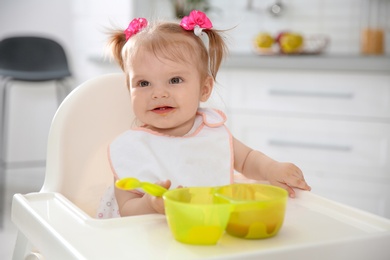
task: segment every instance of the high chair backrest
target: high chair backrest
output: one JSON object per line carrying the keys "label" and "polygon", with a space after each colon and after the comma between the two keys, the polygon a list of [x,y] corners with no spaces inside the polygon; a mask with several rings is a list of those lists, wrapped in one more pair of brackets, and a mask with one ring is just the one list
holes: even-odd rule
{"label": "high chair backrest", "polygon": [[120,133],[130,128],[134,118],[132,113],[130,96],[125,81],[125,76],[119,73],[100,76],[85,82],[68,95],[55,114],[50,130],[48,142],[46,173],[42,192],[58,192],[62,194],[92,217],[95,216],[100,199],[105,191],[113,182],[113,177],[107,155],[108,145]]}

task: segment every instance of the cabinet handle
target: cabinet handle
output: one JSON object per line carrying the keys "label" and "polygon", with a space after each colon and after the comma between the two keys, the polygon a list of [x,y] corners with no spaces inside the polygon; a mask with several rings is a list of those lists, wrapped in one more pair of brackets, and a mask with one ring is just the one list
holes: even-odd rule
{"label": "cabinet handle", "polygon": [[272,89],[268,91],[271,96],[295,96],[308,97],[329,98],[348,99],[352,99],[355,95],[351,92],[343,92],[345,93],[339,92],[341,93],[335,92],[318,92],[302,91],[286,90],[282,90]]}
{"label": "cabinet handle", "polygon": [[311,143],[299,142],[280,140],[269,140],[268,144],[271,146],[289,147],[302,148],[309,149],[328,150],[339,151],[348,152],[352,150],[352,146],[342,145],[327,144],[317,143]]}

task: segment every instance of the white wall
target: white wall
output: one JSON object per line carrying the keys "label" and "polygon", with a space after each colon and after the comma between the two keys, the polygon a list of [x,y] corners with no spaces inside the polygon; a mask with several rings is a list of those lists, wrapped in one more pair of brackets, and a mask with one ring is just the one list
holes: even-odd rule
{"label": "white wall", "polygon": [[0,3],[0,33],[1,37],[11,34],[37,33],[47,35],[53,35],[59,40],[67,45],[71,44],[71,28],[67,22],[71,14],[71,6],[68,1],[56,0],[46,1],[48,0],[2,0]]}
{"label": "white wall", "polygon": [[72,33],[74,40],[72,48],[75,56],[75,75],[79,83],[98,75],[110,72],[120,71],[116,64],[111,65],[107,64],[108,58],[106,58],[108,33],[109,29],[125,27],[133,15],[132,12],[132,0],[126,0],[104,1],[102,0],[72,0],[72,12],[70,18],[72,22]]}
{"label": "white wall", "polygon": [[[233,6],[227,6],[223,0],[214,0],[215,4],[219,4],[223,19],[214,19],[219,22],[215,25],[222,26],[226,24],[233,25],[239,23],[236,29],[231,32],[236,41],[234,48],[239,52],[246,52],[251,51],[251,42],[255,34],[260,31],[268,31],[274,34],[284,30],[292,30],[307,35],[323,34],[330,37],[330,44],[327,51],[331,54],[360,54],[360,34],[362,26],[363,18],[366,13],[365,6],[366,0],[284,0],[285,12],[279,17],[270,16],[268,9],[275,0],[253,0],[253,10],[247,11],[245,3],[248,1],[230,1]],[[383,11],[387,11],[387,21],[382,23],[387,23],[387,29],[390,30],[390,1],[384,0],[378,0],[382,1]],[[390,41],[387,41],[387,50],[390,54]]]}

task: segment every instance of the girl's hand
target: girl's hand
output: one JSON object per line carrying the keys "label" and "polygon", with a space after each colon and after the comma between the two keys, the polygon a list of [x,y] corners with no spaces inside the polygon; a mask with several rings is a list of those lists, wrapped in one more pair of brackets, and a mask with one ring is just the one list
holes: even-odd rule
{"label": "girl's hand", "polygon": [[[156,197],[145,193],[144,198],[145,196],[147,200],[150,205],[150,207],[154,209],[157,213],[164,214],[165,214],[165,212],[164,201],[162,197]],[[169,180],[165,180],[167,181],[162,181],[155,183],[167,189],[169,189],[171,185],[171,181]]]}
{"label": "girl's hand", "polygon": [[293,188],[297,188],[310,191],[311,187],[307,184],[304,178],[302,171],[295,164],[290,163],[277,162],[275,161],[270,165],[267,176],[267,180],[273,185],[281,187],[288,191],[290,197],[295,197],[295,192]]}

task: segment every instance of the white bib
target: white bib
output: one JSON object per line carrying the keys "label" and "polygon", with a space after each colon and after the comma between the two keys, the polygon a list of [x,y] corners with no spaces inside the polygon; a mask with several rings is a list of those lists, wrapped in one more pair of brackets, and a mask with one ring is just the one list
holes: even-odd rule
{"label": "white bib", "polygon": [[144,128],[140,128],[129,130],[120,135],[110,144],[109,151],[109,157],[114,174],[117,178],[131,177],[135,177],[142,181],[155,182],[169,179],[172,183],[171,187],[175,188],[180,185],[185,186],[215,186],[224,185],[232,183],[234,169],[233,156],[232,137],[229,131],[224,124],[226,120],[226,116],[221,111],[199,108],[197,115],[198,124],[194,124],[194,128],[189,133],[191,134],[181,137],[165,136]]}

